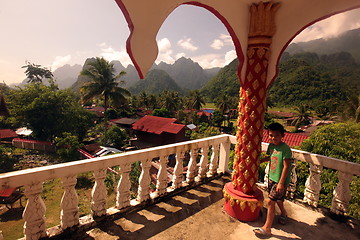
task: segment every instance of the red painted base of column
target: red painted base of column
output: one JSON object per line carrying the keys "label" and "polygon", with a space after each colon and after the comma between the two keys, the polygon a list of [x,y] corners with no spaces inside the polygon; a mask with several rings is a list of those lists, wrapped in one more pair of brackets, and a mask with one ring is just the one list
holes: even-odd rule
{"label": "red painted base of column", "polygon": [[224,192],[225,203],[224,204],[224,210],[231,216],[241,221],[247,222],[250,221],[256,221],[259,217],[261,207],[262,209],[264,199],[262,191],[258,189],[254,193],[253,195],[248,195],[240,191],[235,190],[231,182],[230,182],[225,185],[223,190]]}

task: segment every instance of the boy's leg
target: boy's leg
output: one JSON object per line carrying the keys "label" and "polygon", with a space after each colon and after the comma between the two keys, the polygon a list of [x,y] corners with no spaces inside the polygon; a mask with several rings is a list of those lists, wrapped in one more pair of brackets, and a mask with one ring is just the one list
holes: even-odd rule
{"label": "boy's leg", "polygon": [[267,214],[266,221],[263,227],[262,227],[267,233],[271,234],[271,229],[273,221],[275,214],[275,206],[276,202],[270,199],[267,199],[267,203],[268,207],[267,210]]}
{"label": "boy's leg", "polygon": [[281,216],[287,216],[287,213],[284,206],[284,202],[282,199],[281,201],[277,201],[277,204],[281,212]]}

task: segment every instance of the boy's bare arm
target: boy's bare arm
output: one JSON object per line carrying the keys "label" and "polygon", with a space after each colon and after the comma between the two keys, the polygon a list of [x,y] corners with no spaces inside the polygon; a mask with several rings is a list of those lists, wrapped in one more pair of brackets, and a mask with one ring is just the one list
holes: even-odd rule
{"label": "boy's bare arm", "polygon": [[287,177],[288,172],[290,167],[291,161],[291,160],[287,158],[283,160],[283,168],[280,179],[277,185],[276,191],[281,192],[285,190],[284,187],[285,181]]}

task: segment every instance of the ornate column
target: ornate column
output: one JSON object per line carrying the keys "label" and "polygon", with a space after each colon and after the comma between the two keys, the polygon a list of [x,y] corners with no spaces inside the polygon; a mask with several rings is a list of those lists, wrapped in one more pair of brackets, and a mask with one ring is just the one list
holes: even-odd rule
{"label": "ornate column", "polygon": [[238,120],[237,143],[235,149],[234,169],[232,177],[232,182],[225,185],[224,190],[225,203],[224,208],[229,215],[243,221],[253,221],[257,219],[261,208],[263,204],[263,196],[261,191],[257,189],[256,184],[258,177],[259,161],[261,150],[261,142],[264,123],[264,116],[266,108],[267,78],[268,63],[270,56],[270,48],[272,37],[275,32],[275,24],[274,20],[275,14],[280,5],[269,2],[265,3],[261,2],[258,4],[253,4],[250,8],[250,14],[251,12],[248,40],[246,70],[245,79],[240,79],[241,84],[240,93],[240,100],[238,108],[239,115]]}
{"label": "ornate column", "polygon": [[141,202],[148,200],[150,197],[150,182],[151,184],[150,171],[149,173],[151,166],[151,159],[146,159],[141,162],[141,167],[142,171],[139,178],[138,194],[137,199],[140,203]]}
{"label": "ornate column", "polygon": [[121,209],[130,206],[130,189],[131,185],[130,181],[129,176],[131,169],[131,164],[129,163],[124,163],[120,165],[120,171],[121,177],[119,180],[117,187],[116,208]]}
{"label": "ornate column", "polygon": [[202,147],[201,151],[200,168],[199,166],[198,176],[196,177],[196,181],[200,181],[206,177],[206,175],[208,168],[208,162],[209,146],[206,146]]}

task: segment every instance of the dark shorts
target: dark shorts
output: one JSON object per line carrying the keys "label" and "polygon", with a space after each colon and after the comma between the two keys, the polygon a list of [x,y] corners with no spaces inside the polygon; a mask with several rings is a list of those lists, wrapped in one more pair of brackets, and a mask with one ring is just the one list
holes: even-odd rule
{"label": "dark shorts", "polygon": [[269,180],[268,187],[268,191],[269,195],[268,196],[270,200],[277,201],[284,201],[286,193],[287,186],[284,186],[284,191],[282,192],[277,192],[276,190],[277,186],[277,182],[275,182],[271,180]]}

